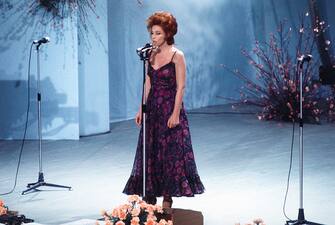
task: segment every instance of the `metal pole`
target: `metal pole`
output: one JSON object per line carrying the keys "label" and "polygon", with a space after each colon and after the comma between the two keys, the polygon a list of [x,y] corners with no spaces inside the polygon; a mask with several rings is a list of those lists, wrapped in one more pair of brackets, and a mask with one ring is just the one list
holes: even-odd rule
{"label": "metal pole", "polygon": [[303,66],[303,62],[300,62],[300,77],[299,75],[300,83],[300,110],[299,114],[300,120],[299,139],[299,171],[300,177],[299,181],[300,185],[300,209],[303,209],[303,102],[303,79],[302,74]]}
{"label": "metal pole", "polygon": [[41,175],[42,171],[42,136],[41,117],[41,99],[40,80],[40,59],[39,50],[39,46],[36,47],[37,55],[37,98],[38,116],[38,130],[39,148],[39,172]]}
{"label": "metal pole", "polygon": [[142,120],[142,124],[143,128],[142,130],[142,134],[143,140],[142,138],[143,148],[143,188],[143,197],[147,196],[146,195],[146,108],[144,107],[143,106],[146,106],[146,95],[147,97],[146,91],[147,93],[146,86],[146,60],[144,60],[143,63],[143,69],[144,89],[144,93],[142,101],[142,115],[143,115]]}

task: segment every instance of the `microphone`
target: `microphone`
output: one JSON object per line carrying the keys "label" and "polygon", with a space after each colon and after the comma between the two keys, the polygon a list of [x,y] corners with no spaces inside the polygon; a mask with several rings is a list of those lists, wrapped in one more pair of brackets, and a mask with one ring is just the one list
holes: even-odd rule
{"label": "microphone", "polygon": [[50,42],[50,38],[48,37],[44,37],[39,40],[35,40],[34,39],[33,44],[40,44],[38,45],[43,44]]}
{"label": "microphone", "polygon": [[148,43],[143,47],[137,48],[136,50],[137,54],[143,53],[148,51],[151,50],[158,48],[149,43]]}
{"label": "microphone", "polygon": [[296,59],[300,62],[308,61],[306,62],[308,62],[312,59],[312,55],[310,54],[306,54],[304,55],[305,54],[302,55]]}

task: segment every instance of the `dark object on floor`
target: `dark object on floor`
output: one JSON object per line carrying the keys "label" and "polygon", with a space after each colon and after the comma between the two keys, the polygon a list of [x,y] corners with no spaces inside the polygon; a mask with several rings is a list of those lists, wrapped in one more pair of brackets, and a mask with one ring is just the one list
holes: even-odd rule
{"label": "dark object on floor", "polygon": [[155,205],[157,202],[157,198],[154,196],[145,195],[147,196],[143,197],[143,201],[144,201],[149,204]]}
{"label": "dark object on floor", "polygon": [[164,209],[164,213],[162,217],[157,217],[159,222],[160,219],[171,220],[172,220],[173,224],[176,225],[203,225],[204,223],[203,217],[202,213],[198,211],[189,210],[183,209],[174,208],[170,209]]}
{"label": "dark object on floor", "polygon": [[34,220],[26,218],[24,215],[18,215],[18,212],[14,211],[7,211],[9,212],[5,215],[1,215],[0,218],[0,223],[8,225],[21,225],[23,223],[30,223],[34,222]]}

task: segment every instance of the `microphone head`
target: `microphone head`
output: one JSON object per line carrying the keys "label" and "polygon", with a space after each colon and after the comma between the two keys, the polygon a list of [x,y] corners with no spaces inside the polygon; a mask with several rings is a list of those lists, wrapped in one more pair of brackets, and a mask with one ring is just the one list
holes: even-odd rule
{"label": "microphone head", "polygon": [[306,60],[309,61],[313,58],[311,54],[306,54],[308,55],[305,55]]}
{"label": "microphone head", "polygon": [[48,37],[44,37],[39,40],[35,40],[34,39],[33,44],[44,44],[50,42],[50,38]]}
{"label": "microphone head", "polygon": [[41,40],[42,43],[46,43],[50,42],[50,38],[48,37],[43,37]]}
{"label": "microphone head", "polygon": [[313,58],[311,54],[304,54],[306,55],[302,55],[296,59],[299,60],[297,61],[302,62],[307,61],[308,62]]}
{"label": "microphone head", "polygon": [[146,46],[145,44],[144,48],[148,48],[154,46],[150,43],[146,43]]}
{"label": "microphone head", "polygon": [[144,46],[136,49],[137,54],[138,53],[145,52],[151,50],[153,47],[154,46],[150,43],[148,43]]}

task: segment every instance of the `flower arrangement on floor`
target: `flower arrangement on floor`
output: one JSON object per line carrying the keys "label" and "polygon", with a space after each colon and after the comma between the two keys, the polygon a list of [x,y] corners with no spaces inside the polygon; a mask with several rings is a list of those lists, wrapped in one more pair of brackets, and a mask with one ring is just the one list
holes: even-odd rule
{"label": "flower arrangement on floor", "polygon": [[4,201],[0,199],[0,224],[9,224],[16,225],[24,223],[29,223],[34,222],[34,220],[27,218],[23,215],[18,215],[20,214],[16,211],[9,210],[7,206],[5,206]]}
{"label": "flower arrangement on floor", "polygon": [[[248,223],[244,225],[266,225],[262,219],[260,218],[256,218],[258,219],[255,219],[254,218],[253,223]],[[240,225],[240,223],[236,223],[235,225]]]}
{"label": "flower arrangement on floor", "polygon": [[[105,225],[173,225],[172,221],[163,219],[158,220],[159,215],[163,215],[163,210],[161,206],[148,204],[144,201],[139,199],[141,198],[137,195],[132,195],[128,197],[128,203],[119,206],[115,208],[110,212],[103,211],[102,214],[105,220]],[[97,225],[99,224],[97,221]]]}
{"label": "flower arrangement on floor", "polygon": [[[228,99],[234,101],[233,108],[240,105],[251,105],[256,106],[260,109],[257,114],[259,120],[270,120],[297,121],[299,113],[299,92],[300,80],[298,75],[297,60],[303,54],[313,54],[313,60],[309,63],[304,63],[302,84],[303,88],[303,106],[304,118],[306,122],[315,123],[319,123],[322,117],[330,121],[335,121],[335,103],[334,99],[335,91],[335,86],[330,88],[322,86],[318,82],[317,76],[320,63],[317,56],[315,38],[318,32],[322,32],[328,28],[324,21],[319,21],[322,26],[322,30],[314,29],[310,26],[306,26],[303,17],[301,19],[301,26],[296,32],[291,28],[286,26],[285,22],[280,23],[276,33],[271,33],[269,40],[264,43],[256,42],[252,52],[242,49],[242,53],[246,58],[254,69],[256,74],[255,79],[248,75],[244,74],[238,69],[233,70],[222,64],[220,65],[241,79],[244,84],[240,90],[240,99]],[[327,40],[325,44],[329,47],[331,41]]]}
{"label": "flower arrangement on floor", "polygon": [[0,198],[0,216],[5,215],[6,215],[8,211],[8,207],[4,205],[3,199],[2,201]]}

